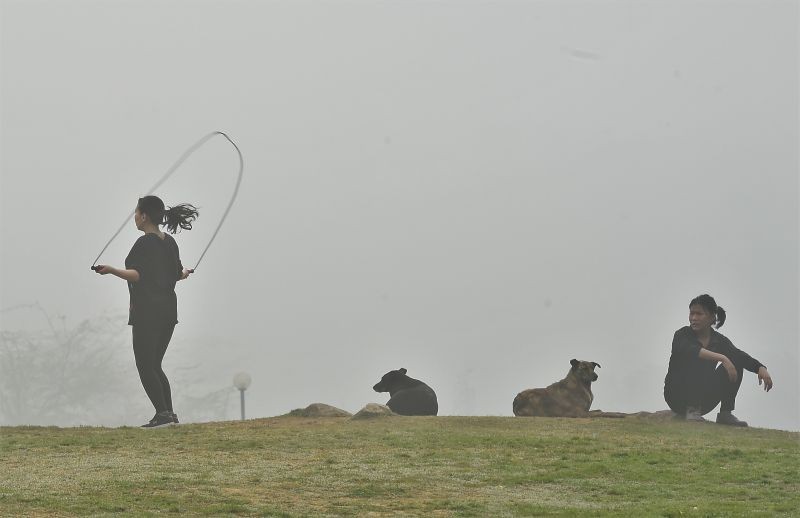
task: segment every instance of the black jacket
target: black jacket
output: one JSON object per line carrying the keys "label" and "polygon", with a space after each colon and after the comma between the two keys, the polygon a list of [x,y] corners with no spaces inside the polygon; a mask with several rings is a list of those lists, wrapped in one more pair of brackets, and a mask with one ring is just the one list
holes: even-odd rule
{"label": "black jacket", "polygon": [[[699,354],[702,347],[699,340],[690,326],[685,326],[675,332],[672,344],[672,350],[667,374],[665,378],[665,386],[675,383],[682,383],[685,378],[686,373],[695,367],[699,367],[703,371],[707,370],[709,375],[716,369],[716,362],[700,359]],[[763,364],[746,353],[735,347],[729,339],[715,330],[711,328],[711,336],[707,350],[726,356],[738,367],[756,373]]]}

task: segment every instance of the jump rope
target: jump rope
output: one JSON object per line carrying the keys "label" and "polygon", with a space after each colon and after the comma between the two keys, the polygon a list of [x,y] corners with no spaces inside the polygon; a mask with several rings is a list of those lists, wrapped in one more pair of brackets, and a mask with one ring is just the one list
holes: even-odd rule
{"label": "jump rope", "polygon": [[[212,236],[200,256],[191,272],[195,271],[216,237],[226,218],[237,196],[241,181],[243,176],[244,164],[242,153],[238,147],[228,135],[219,131],[214,131],[199,140],[185,151],[180,157],[155,184],[149,190],[147,194],[152,194],[196,151],[216,135],[220,135],[226,139],[235,149],[238,155],[239,161],[239,167],[238,176],[232,196]],[[98,261],[107,248],[112,243],[125,227],[135,212],[134,209],[125,219],[118,229],[109,240],[100,252],[90,268],[92,270],[96,270]]]}

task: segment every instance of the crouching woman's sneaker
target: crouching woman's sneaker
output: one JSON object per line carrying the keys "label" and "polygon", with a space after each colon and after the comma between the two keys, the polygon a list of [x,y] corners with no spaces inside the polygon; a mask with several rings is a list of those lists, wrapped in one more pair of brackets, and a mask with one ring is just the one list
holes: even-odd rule
{"label": "crouching woman's sneaker", "polygon": [[701,409],[698,407],[687,407],[685,417],[686,421],[693,422],[706,422],[702,415]]}
{"label": "crouching woman's sneaker", "polygon": [[141,426],[142,428],[149,429],[160,428],[170,426],[174,423],[172,413],[168,411],[164,411],[156,414],[150,422]]}

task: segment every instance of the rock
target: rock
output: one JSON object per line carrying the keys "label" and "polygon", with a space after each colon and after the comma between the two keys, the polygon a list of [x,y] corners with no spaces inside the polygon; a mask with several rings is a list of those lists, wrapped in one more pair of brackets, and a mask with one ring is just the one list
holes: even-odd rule
{"label": "rock", "polygon": [[388,406],[375,403],[369,403],[359,411],[351,418],[356,419],[365,419],[379,417],[395,416],[396,415]]}
{"label": "rock", "polygon": [[322,403],[313,403],[305,408],[292,410],[287,416],[302,417],[351,417],[353,414],[341,409]]}

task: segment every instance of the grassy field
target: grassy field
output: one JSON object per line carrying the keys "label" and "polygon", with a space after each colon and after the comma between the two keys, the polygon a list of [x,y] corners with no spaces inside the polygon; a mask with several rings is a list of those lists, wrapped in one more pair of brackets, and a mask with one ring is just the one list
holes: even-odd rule
{"label": "grassy field", "polygon": [[137,429],[13,427],[0,429],[0,516],[141,515],[167,514],[273,516],[550,516],[800,516],[800,434],[762,429],[735,429],[717,425],[640,419],[558,419],[495,417],[393,417],[364,421],[283,417],[245,421],[186,425],[156,430]]}

